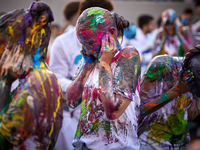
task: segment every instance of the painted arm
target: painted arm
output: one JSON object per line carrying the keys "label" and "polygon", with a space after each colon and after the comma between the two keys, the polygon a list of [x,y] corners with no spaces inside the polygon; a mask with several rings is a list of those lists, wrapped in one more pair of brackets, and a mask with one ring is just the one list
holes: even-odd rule
{"label": "painted arm", "polygon": [[[126,109],[130,103],[131,99],[126,97],[119,94],[115,94],[113,87],[113,79],[112,70],[110,64],[110,63],[113,58],[114,57],[116,48],[115,43],[115,38],[114,40],[112,36],[111,35],[109,40],[109,35],[108,34],[102,41],[101,55],[100,56],[99,63],[99,86],[101,90],[101,93],[100,98],[103,104],[106,114],[107,118],[111,120],[116,119],[121,116],[121,115]],[[134,70],[132,67],[136,62],[140,62],[140,58],[135,58],[139,56],[137,51],[137,56],[135,54],[136,51],[132,49],[134,52],[122,49],[121,52],[120,51],[122,57],[123,53],[125,56],[124,57],[128,56],[128,60],[127,58],[122,58],[119,62],[118,64],[120,68],[121,78],[119,83],[117,84],[124,84],[122,85],[115,85],[120,88],[118,89],[121,91],[125,92],[125,90],[129,89],[128,85],[130,84],[133,86],[134,81],[138,79],[136,76],[134,79],[134,73],[130,70],[131,67],[133,71]],[[137,85],[137,81],[136,84],[135,89]],[[122,51],[124,50],[124,53],[123,52]],[[124,63],[123,65],[121,64]]]}
{"label": "painted arm", "polygon": [[114,94],[112,80],[113,79],[112,75],[112,71],[110,65],[106,63],[100,62],[99,67],[100,74],[99,75],[99,84],[101,89],[101,93],[100,97],[104,107],[106,114],[107,118],[111,120],[113,120],[119,117],[125,110],[128,106],[130,104],[131,100],[120,95],[116,94]]}
{"label": "painted arm", "polygon": [[179,26],[177,24],[176,27],[176,33],[178,37],[182,47],[186,55],[187,51],[188,53],[190,49],[189,46],[189,45],[179,30]]}
{"label": "painted arm", "polygon": [[[31,109],[30,108],[27,104],[27,97],[29,94],[28,89],[27,91],[25,90],[24,92],[15,97],[16,98],[11,100],[15,102],[10,106],[8,107],[2,115],[1,121],[0,124],[0,149],[3,150],[11,149],[13,146],[17,146],[21,144],[30,134],[33,128],[32,123],[34,123],[34,119],[32,114],[34,114],[34,112],[31,113]],[[25,127],[26,129],[26,130],[24,129]]]}
{"label": "painted arm", "polygon": [[75,79],[72,82],[68,87],[67,90],[67,102],[68,106],[72,108],[76,108],[80,103],[81,105],[82,99],[82,93],[84,89],[84,86],[90,74],[90,73],[95,65],[95,60],[92,58],[83,54],[84,60],[81,65],[82,65],[79,69]]}
{"label": "painted arm", "polygon": [[142,120],[145,116],[149,115],[157,110],[161,108],[172,100],[178,96],[179,96],[189,91],[189,89],[186,81],[184,80],[186,79],[183,79],[179,80],[175,86],[165,93],[154,99],[150,99],[152,100],[148,102],[142,105],[141,104],[140,110],[141,116],[140,120]]}

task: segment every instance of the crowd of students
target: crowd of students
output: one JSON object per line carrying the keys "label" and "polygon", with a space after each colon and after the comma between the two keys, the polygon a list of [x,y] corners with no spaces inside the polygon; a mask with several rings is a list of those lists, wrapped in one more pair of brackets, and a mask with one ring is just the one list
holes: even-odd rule
{"label": "crowd of students", "polygon": [[[154,30],[154,18],[149,15],[143,15],[138,18],[138,26],[131,24],[121,16],[113,11],[113,6],[111,0],[83,0],[79,1],[73,1],[65,5],[63,13],[66,20],[66,27],[62,34],[57,30],[57,26],[50,26],[53,19],[53,14],[49,6],[43,2],[33,2],[27,10],[19,9],[5,14],[0,17],[0,101],[0,149],[25,149],[30,150],[42,149],[69,150],[73,149],[84,150],[116,149],[139,150],[189,150],[200,149],[199,139],[191,133],[190,122],[198,118],[200,111],[199,95],[200,83],[199,77],[200,66],[200,48],[198,36],[200,25],[198,18],[194,17],[191,9],[186,9],[180,19],[173,9],[164,10],[158,21],[158,28]],[[200,8],[200,3],[196,3],[197,15]],[[194,129],[198,128],[200,124],[196,123]]]}

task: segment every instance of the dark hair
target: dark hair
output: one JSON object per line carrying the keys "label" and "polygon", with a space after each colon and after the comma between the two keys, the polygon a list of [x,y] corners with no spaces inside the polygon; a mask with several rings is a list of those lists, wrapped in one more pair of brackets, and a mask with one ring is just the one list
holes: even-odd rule
{"label": "dark hair", "polygon": [[195,3],[195,7],[196,7],[200,6],[200,0],[197,0],[196,5]]}
{"label": "dark hair", "polygon": [[200,44],[198,45],[193,48],[187,53],[186,53],[185,57],[182,62],[182,68],[180,74],[181,74],[181,78],[182,78],[184,71],[188,70],[188,69],[190,62],[190,61],[194,56],[199,55],[200,55]]}
{"label": "dark hair", "polygon": [[141,29],[144,25],[150,24],[148,23],[153,20],[153,17],[149,15],[143,15],[139,17],[138,20],[138,24]]}
{"label": "dark hair", "polygon": [[118,35],[117,36],[119,37],[124,35],[124,29],[129,27],[129,23],[130,24],[128,20],[124,19],[121,15],[120,17],[117,13],[112,13],[112,14],[114,17],[116,22],[116,26],[118,31]]}
{"label": "dark hair", "polygon": [[79,6],[80,2],[78,1],[72,1],[74,2],[70,2],[65,5],[63,12],[64,15],[66,20],[71,20],[72,17],[78,12],[79,8]]}
{"label": "dark hair", "polygon": [[157,21],[157,27],[160,28],[162,21],[162,17],[160,16]]}
{"label": "dark hair", "polygon": [[191,8],[187,8],[184,10],[184,14],[193,14],[193,10]]}
{"label": "dark hair", "polygon": [[93,7],[100,7],[108,10],[111,11],[113,10],[113,5],[111,1],[109,0],[82,0],[80,3],[79,9],[79,13],[78,13],[79,15],[85,10],[88,8]]}

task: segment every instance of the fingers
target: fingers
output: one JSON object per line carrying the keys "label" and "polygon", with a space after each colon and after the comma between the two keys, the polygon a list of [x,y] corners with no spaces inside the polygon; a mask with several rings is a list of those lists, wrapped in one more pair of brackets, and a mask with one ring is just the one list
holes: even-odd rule
{"label": "fingers", "polygon": [[103,38],[102,41],[102,50],[105,51],[111,51],[115,50],[116,46],[116,44],[115,40],[112,35],[108,32],[107,32]]}

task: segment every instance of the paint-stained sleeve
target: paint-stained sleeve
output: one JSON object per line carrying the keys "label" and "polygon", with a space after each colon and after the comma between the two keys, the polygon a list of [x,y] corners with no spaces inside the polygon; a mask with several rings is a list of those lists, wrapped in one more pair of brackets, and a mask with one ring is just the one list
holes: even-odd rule
{"label": "paint-stained sleeve", "polygon": [[120,94],[120,95],[129,99],[133,100],[136,95],[139,96],[139,86],[140,74],[141,70],[140,57],[138,52],[135,48],[131,47],[126,47],[121,50],[121,55],[119,59],[118,63],[114,71],[114,77],[113,75],[114,80],[113,81],[114,93],[116,94]]}
{"label": "paint-stained sleeve", "polygon": [[[34,126],[34,116],[33,109],[31,109],[27,103],[27,98],[29,94],[30,94],[28,90],[26,90],[22,93],[18,95],[13,98],[9,108],[8,109],[3,115],[1,119],[0,128],[0,134],[1,138],[0,142],[7,142],[9,143],[9,146],[17,146],[27,138],[30,134],[31,133]],[[0,145],[5,146],[7,146],[3,148],[6,149],[8,145],[4,145],[1,143],[0,144]]]}

